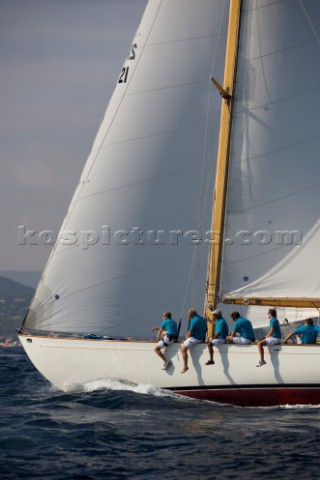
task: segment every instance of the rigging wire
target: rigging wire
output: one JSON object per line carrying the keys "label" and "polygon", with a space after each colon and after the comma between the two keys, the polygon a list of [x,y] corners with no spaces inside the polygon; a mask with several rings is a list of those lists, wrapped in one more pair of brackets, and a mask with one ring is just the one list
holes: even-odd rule
{"label": "rigging wire", "polygon": [[320,44],[320,39],[314,26],[309,15],[306,10],[305,6],[303,4],[303,0],[298,0],[302,10],[316,38],[318,43]]}
{"label": "rigging wire", "polygon": [[[200,191],[198,200],[197,223],[197,232],[201,233],[203,228],[205,217],[205,213],[208,195],[212,188],[212,181],[215,164],[211,158],[216,158],[217,152],[217,132],[213,135],[213,123],[211,119],[212,115],[212,95],[211,82],[209,79],[209,92],[207,104],[205,131],[202,159],[202,165]],[[180,317],[183,317],[186,307],[187,302],[193,306],[197,297],[198,290],[202,249],[195,245],[185,289],[185,293],[181,308]],[[217,34],[214,38],[214,42],[212,48],[211,77],[215,64],[217,55],[219,40],[225,15],[226,3],[222,2],[220,5],[217,24]],[[213,156],[208,145],[210,141],[215,145],[215,151]],[[208,158],[208,153],[211,153],[210,158]]]}

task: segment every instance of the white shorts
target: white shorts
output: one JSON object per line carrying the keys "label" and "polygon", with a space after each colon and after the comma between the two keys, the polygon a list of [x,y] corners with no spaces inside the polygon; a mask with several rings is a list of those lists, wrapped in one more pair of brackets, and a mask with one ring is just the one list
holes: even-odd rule
{"label": "white shorts", "polygon": [[210,343],[214,346],[218,346],[222,344],[226,343],[226,339],[222,338],[215,338],[217,339],[213,339]]}
{"label": "white shorts", "polygon": [[185,345],[186,349],[189,349],[195,345],[195,344],[203,342],[201,341],[203,340],[199,340],[193,337],[188,337],[184,342],[184,347]]}
{"label": "white shorts", "polygon": [[234,336],[233,339],[234,344],[243,344],[241,345],[247,344],[251,344],[252,342],[252,340],[239,336]]}
{"label": "white shorts", "polygon": [[269,345],[273,345],[280,344],[281,342],[281,338],[275,337],[269,337],[264,340],[266,340],[266,344]]}
{"label": "white shorts", "polygon": [[158,343],[158,347],[159,345],[160,349],[164,348],[173,343],[174,343],[174,339],[172,338],[170,338],[166,335],[165,334],[159,342]]}

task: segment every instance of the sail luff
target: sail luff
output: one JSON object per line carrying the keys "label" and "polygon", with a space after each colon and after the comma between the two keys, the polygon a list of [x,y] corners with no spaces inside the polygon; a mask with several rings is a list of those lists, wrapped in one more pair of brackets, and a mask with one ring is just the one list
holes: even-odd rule
{"label": "sail luff", "polygon": [[205,311],[208,317],[211,311],[209,307],[216,306],[216,301],[219,282],[222,251],[222,245],[223,229],[226,195],[226,188],[228,172],[228,162],[233,103],[233,96],[235,73],[237,58],[240,16],[242,0],[230,0],[229,19],[224,78],[224,82],[223,89],[230,97],[223,96],[221,111],[221,115],[216,175],[214,194],[214,205],[212,219],[212,243],[209,256],[209,260],[207,290]]}

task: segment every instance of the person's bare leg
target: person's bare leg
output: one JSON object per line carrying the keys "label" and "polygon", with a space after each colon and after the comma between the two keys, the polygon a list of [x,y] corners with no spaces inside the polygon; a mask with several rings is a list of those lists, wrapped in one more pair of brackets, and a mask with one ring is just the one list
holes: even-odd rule
{"label": "person's bare leg", "polygon": [[260,359],[258,366],[257,364],[257,367],[259,367],[266,364],[265,360],[264,359],[264,350],[263,345],[265,345],[267,344],[266,339],[264,339],[257,343]]}
{"label": "person's bare leg", "polygon": [[211,341],[208,345],[208,349],[210,357],[210,361],[212,362],[214,361],[213,356],[214,358],[214,351]]}
{"label": "person's bare leg", "polygon": [[185,373],[188,369],[188,356],[186,347],[183,344],[181,347],[181,353],[183,360],[184,365],[182,371],[181,369],[181,373]]}
{"label": "person's bare leg", "polygon": [[161,358],[164,363],[167,363],[168,361],[164,354],[163,354],[161,350],[157,345],[154,349],[155,353]]}
{"label": "person's bare leg", "polygon": [[258,342],[258,349],[260,356],[260,360],[263,361],[264,361],[264,352],[263,345],[266,344],[266,340],[265,339]]}

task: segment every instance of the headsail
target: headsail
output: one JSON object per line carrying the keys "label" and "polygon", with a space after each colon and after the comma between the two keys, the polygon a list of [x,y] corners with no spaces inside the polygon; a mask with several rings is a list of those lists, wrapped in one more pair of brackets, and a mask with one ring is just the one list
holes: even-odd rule
{"label": "headsail", "polygon": [[[230,153],[230,159],[224,237],[223,268],[219,299],[227,298],[231,302],[251,296],[276,298],[288,297],[288,305],[293,304],[293,299],[320,298],[320,285],[319,278],[320,264],[318,252],[319,222],[320,165],[318,155],[320,144],[318,113],[320,106],[320,45],[318,31],[319,25],[313,23],[313,18],[320,19],[320,2],[302,2],[298,0],[270,1],[260,2],[245,0],[243,6],[238,64],[238,70]],[[251,316],[265,318],[265,309],[251,309]],[[307,310],[298,314],[304,316],[317,314],[317,310]],[[301,307],[314,305],[301,302],[295,304]]]}
{"label": "headsail", "polygon": [[[203,161],[205,140],[212,138],[212,111],[208,123],[208,107],[212,90],[210,79],[214,59],[219,49],[218,41],[225,9],[225,0],[190,0],[150,0],[119,77],[118,82],[60,232],[59,240],[52,253],[38,288],[25,323],[26,328],[52,332],[103,333],[111,336],[124,335],[128,336],[147,335],[151,317],[159,318],[163,310],[170,310],[178,317],[182,307],[189,272],[195,248],[200,248],[192,235],[199,227],[198,200],[206,167]],[[197,302],[200,309],[203,304],[206,271],[205,259],[199,282],[200,287]],[[205,152],[211,166],[213,161],[213,142]],[[209,245],[201,239],[199,243],[206,260]]]}

